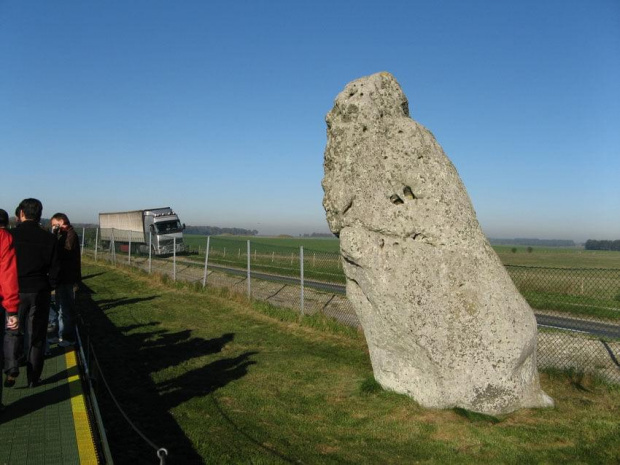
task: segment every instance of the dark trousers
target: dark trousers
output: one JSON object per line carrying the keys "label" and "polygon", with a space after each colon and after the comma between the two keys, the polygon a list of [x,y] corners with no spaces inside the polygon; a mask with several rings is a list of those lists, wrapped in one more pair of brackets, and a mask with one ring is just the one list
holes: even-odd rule
{"label": "dark trousers", "polygon": [[[38,381],[41,375],[43,369],[46,337],[50,306],[51,296],[49,291],[40,291],[36,293],[19,293],[20,301],[18,312],[20,325],[19,335],[20,339],[17,343],[11,360],[5,361],[5,368],[19,366],[19,359],[23,356],[25,348],[25,355],[27,366],[27,370],[28,382]],[[9,358],[12,355],[5,352],[5,357]]]}
{"label": "dark trousers", "polygon": [[[7,350],[11,350],[11,348],[6,349],[5,342],[7,339],[5,336],[6,320],[6,316],[5,309],[0,305],[0,320],[1,324],[0,333],[0,341],[3,343],[0,346],[4,349],[0,353],[0,366],[4,366],[4,352]],[[4,383],[0,382],[0,406],[2,403],[2,394],[3,384]]]}
{"label": "dark trousers", "polygon": [[15,374],[19,373],[19,360],[20,355],[23,351],[23,338],[18,330],[12,330],[6,329],[6,317],[9,316],[5,313],[5,309],[0,307],[1,320],[3,324],[0,337],[2,338],[2,354],[0,354],[0,360],[2,360],[3,371],[7,374]]}

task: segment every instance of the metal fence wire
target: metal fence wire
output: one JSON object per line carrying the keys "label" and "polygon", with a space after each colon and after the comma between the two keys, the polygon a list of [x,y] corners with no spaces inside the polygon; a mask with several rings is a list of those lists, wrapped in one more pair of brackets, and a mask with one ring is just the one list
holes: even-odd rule
{"label": "metal fence wire", "polygon": [[[100,260],[134,266],[149,272],[159,273],[172,279],[192,282],[204,286],[224,287],[253,299],[265,301],[276,306],[292,309],[307,315],[323,314],[351,327],[361,327],[352,305],[346,298],[345,279],[339,254],[292,247],[271,245],[225,237],[204,238],[204,245],[189,248],[181,255],[159,257],[145,252],[148,248],[134,242],[130,248],[126,242],[98,241],[99,233],[94,229],[83,231],[83,253]],[[518,289],[533,309],[538,323],[538,368],[572,369],[581,372],[591,372],[609,381],[620,383],[620,269],[589,269],[540,267],[507,265],[506,268]],[[128,237],[120,233],[113,237]]]}

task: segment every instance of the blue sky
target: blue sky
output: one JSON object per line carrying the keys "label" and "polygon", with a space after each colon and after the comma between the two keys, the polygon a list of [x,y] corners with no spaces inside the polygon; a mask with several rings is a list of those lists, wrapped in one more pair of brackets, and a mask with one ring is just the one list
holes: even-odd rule
{"label": "blue sky", "polygon": [[186,224],[245,227],[265,234],[327,232],[322,200],[323,153],[326,141],[324,118],[339,91],[351,80],[383,70],[394,74],[409,99],[411,116],[431,130],[457,168],[467,188],[485,233],[489,236],[584,239],[620,239],[620,2],[616,0],[424,1],[137,1],[108,0],[104,2],[0,0],[0,155],[3,173],[0,206],[11,213],[23,197],[42,199],[45,217],[64,210],[74,222],[96,222],[98,212],[172,206]]}

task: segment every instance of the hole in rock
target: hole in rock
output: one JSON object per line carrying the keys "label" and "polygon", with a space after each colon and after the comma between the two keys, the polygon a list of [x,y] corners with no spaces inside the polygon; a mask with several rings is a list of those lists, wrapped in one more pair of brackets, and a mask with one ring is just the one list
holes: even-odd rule
{"label": "hole in rock", "polygon": [[393,204],[398,205],[403,204],[404,202],[397,194],[393,194],[390,198],[390,200]]}
{"label": "hole in rock", "polygon": [[413,192],[411,188],[409,186],[405,186],[404,190],[403,188],[403,193],[406,198],[411,199],[416,199],[416,197]]}
{"label": "hole in rock", "polygon": [[353,200],[351,200],[345,208],[342,213],[343,215],[347,213],[349,211],[353,204]]}

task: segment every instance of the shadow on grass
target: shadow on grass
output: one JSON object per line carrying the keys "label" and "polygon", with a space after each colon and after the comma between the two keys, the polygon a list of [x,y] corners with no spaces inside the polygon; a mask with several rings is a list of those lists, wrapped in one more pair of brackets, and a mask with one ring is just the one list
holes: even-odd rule
{"label": "shadow on grass", "polygon": [[[116,307],[153,300],[160,296],[150,296],[143,298],[126,298],[103,300],[98,301],[98,307],[102,310],[109,310]],[[92,294],[92,291],[89,290],[88,294]],[[87,286],[82,286],[82,288],[87,288]],[[82,292],[82,290],[79,291]]]}
{"label": "shadow on grass", "polygon": [[[127,415],[141,432],[155,445],[166,448],[169,453],[169,463],[199,464],[204,462],[169,410],[195,397],[205,396],[246,374],[249,366],[255,363],[249,359],[255,352],[247,352],[236,357],[220,359],[186,371],[182,371],[190,360],[221,352],[225,345],[234,339],[234,334],[228,333],[212,339],[193,337],[190,329],[174,332],[158,328],[159,322],[135,323],[124,326],[116,326],[105,312],[114,307],[121,308],[135,303],[153,300],[159,296],[130,299],[118,299],[96,302],[92,298],[92,291],[80,293],[81,331],[91,343],[102,371],[112,392]],[[102,415],[111,452],[116,463],[153,463],[157,460],[155,450],[139,437],[122,416],[102,382],[96,382],[96,393]],[[179,376],[159,384],[153,381],[152,374],[164,369],[178,367]],[[91,371],[98,376],[91,363]]]}

